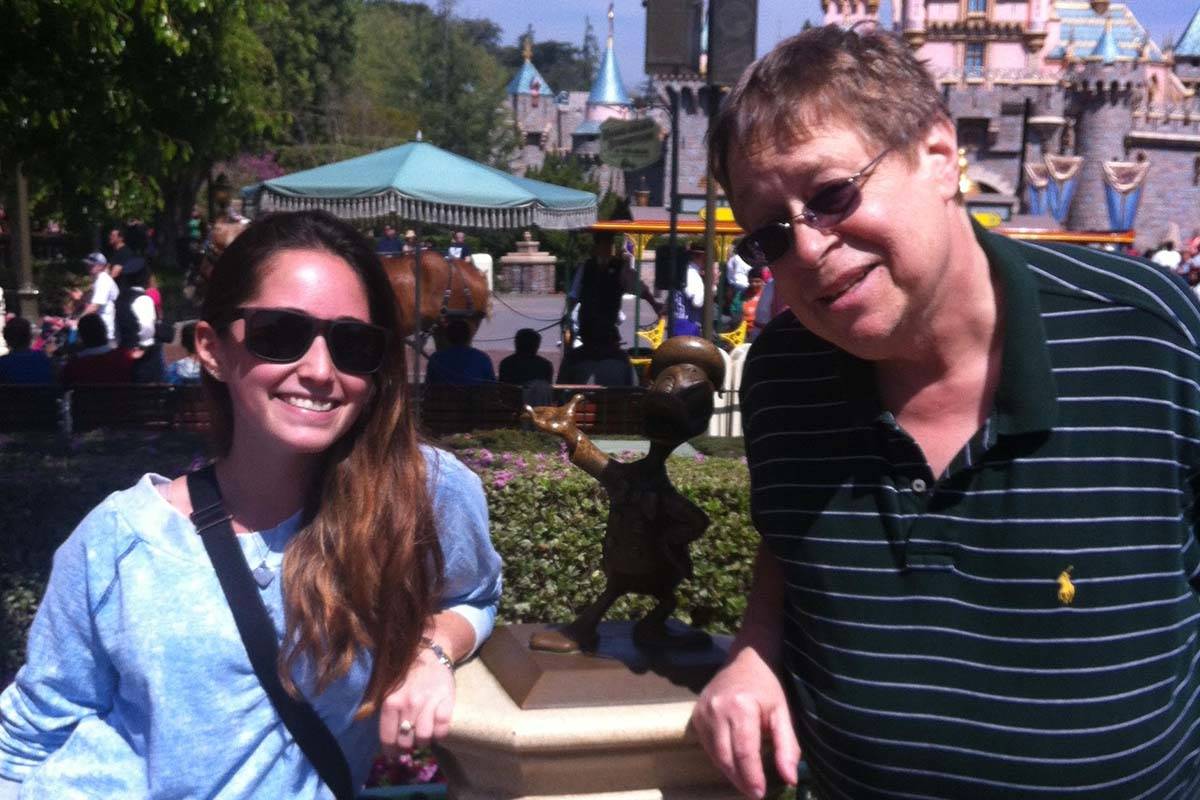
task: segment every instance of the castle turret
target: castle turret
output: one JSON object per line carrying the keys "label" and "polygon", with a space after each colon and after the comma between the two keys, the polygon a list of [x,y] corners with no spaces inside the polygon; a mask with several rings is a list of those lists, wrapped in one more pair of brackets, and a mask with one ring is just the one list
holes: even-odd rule
{"label": "castle turret", "polygon": [[849,27],[860,22],[867,21],[878,22],[880,0],[821,0],[825,24],[836,24],[845,27]]}
{"label": "castle turret", "polygon": [[[615,19],[614,5],[610,3],[608,11],[608,32],[605,51],[587,99],[585,119],[572,134],[572,152],[580,156],[598,157],[600,128],[603,122],[610,119],[628,119],[632,117],[633,103],[623,83],[615,54],[614,43]],[[595,176],[602,187],[620,193],[624,192],[624,174],[617,170],[612,170],[602,165]]]}
{"label": "castle turret", "polygon": [[1136,55],[1126,54],[1119,48],[1113,30],[1113,21],[1110,15],[1105,20],[1104,28],[1091,51],[1068,72],[1068,113],[1075,118],[1074,133],[1075,155],[1082,158],[1077,190],[1068,216],[1068,227],[1073,230],[1107,230],[1110,226],[1106,206],[1103,165],[1111,160],[1125,158],[1125,140],[1132,126],[1133,97],[1145,84],[1144,70]]}

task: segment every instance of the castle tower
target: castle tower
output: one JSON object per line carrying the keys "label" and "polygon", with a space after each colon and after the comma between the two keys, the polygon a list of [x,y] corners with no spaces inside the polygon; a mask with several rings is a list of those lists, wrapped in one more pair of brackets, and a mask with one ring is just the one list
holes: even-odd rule
{"label": "castle tower", "polygon": [[[605,51],[598,71],[588,96],[584,121],[572,132],[572,152],[580,156],[599,157],[600,124],[609,119],[628,119],[632,117],[633,104],[622,80],[614,49],[615,12],[611,2],[608,11],[608,32]],[[618,194],[624,194],[624,174],[601,165],[596,176],[602,192],[610,189]]]}
{"label": "castle tower", "polygon": [[556,139],[554,126],[556,113],[554,92],[532,63],[533,32],[531,27],[524,38],[523,52],[524,58],[523,64],[506,88],[518,137],[518,149],[509,167],[520,173],[533,166],[541,166],[547,149],[556,149],[562,145]]}
{"label": "castle tower", "polygon": [[1125,157],[1125,140],[1132,126],[1133,95],[1145,84],[1144,71],[1136,59],[1121,53],[1113,32],[1113,21],[1110,16],[1091,53],[1083,57],[1082,61],[1069,67],[1066,76],[1068,87],[1067,114],[1075,119],[1074,138],[1075,154],[1083,159],[1076,192],[1068,217],[1068,227],[1073,230],[1105,230],[1109,228],[1103,177],[1103,163]]}
{"label": "castle tower", "polygon": [[1186,87],[1194,93],[1200,86],[1200,8],[1197,8],[1184,32],[1175,44],[1172,51],[1174,59],[1175,73]]}
{"label": "castle tower", "polygon": [[608,32],[605,50],[600,67],[590,91],[587,104],[587,119],[601,122],[610,118],[626,119],[632,106],[632,101],[626,90],[619,71],[614,49],[614,38],[615,16],[613,4],[610,3],[608,14]]}
{"label": "castle tower", "polygon": [[824,24],[835,24],[845,27],[849,27],[859,22],[866,21],[878,22],[878,16],[880,0],[821,0],[822,9],[824,13]]}

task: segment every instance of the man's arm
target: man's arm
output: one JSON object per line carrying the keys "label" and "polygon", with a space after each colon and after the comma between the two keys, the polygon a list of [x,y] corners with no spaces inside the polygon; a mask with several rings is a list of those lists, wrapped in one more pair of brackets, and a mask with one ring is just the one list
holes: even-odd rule
{"label": "man's arm", "polygon": [[753,584],[741,628],[734,641],[728,661],[701,693],[693,713],[692,722],[702,746],[716,765],[738,790],[749,797],[764,797],[766,783],[761,754],[763,732],[768,734],[774,746],[775,766],[781,778],[790,785],[796,784],[800,749],[782,685],[776,674],[782,642],[783,575],[777,560],[760,544],[755,564]]}

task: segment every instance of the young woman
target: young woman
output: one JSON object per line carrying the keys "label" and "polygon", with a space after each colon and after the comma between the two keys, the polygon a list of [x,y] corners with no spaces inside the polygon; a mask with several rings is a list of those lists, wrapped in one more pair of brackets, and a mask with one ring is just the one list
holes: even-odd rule
{"label": "young woman", "polygon": [[[488,539],[486,506],[478,479],[450,455],[418,444],[406,391],[403,349],[395,335],[394,297],[371,243],[346,224],[320,212],[270,215],[255,223],[224,252],[215,269],[196,332],[197,351],[213,407],[216,451],[215,473],[226,511],[280,640],[279,676],[286,689],[308,700],[339,743],[360,786],[374,752],[411,748],[446,733],[455,692],[450,663],[469,655],[490,631],[500,586],[499,560]],[[26,664],[0,701],[0,797],[19,789],[21,798],[148,797],[323,798],[332,796],[277,714],[255,674],[195,525],[187,481],[148,474],[136,486],[110,496],[88,515],[56,554],[47,592],[30,632]]]}

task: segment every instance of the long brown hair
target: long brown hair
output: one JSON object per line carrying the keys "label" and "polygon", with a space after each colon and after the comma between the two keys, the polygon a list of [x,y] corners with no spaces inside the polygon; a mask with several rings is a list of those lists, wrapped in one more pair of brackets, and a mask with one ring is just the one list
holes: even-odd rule
{"label": "long brown hair", "polygon": [[[304,509],[304,525],[287,546],[283,563],[286,634],[280,661],[280,679],[291,693],[299,695],[291,675],[300,657],[312,658],[318,694],[346,673],[365,650],[373,654],[373,669],[357,716],[375,713],[387,693],[415,660],[425,623],[436,607],[443,567],[423,458],[410,403],[403,345],[394,337],[383,367],[373,375],[373,394],[351,429],[326,452]],[[388,279],[370,242],[351,226],[322,211],[270,214],[255,221],[227,248],[216,263],[202,308],[202,318],[224,336],[237,308],[258,293],[268,263],[282,250],[324,250],[344,260],[365,285],[372,322],[398,333],[396,302]],[[228,456],[234,432],[232,405],[228,388],[205,372],[203,379],[213,413],[214,446],[219,456]]]}

